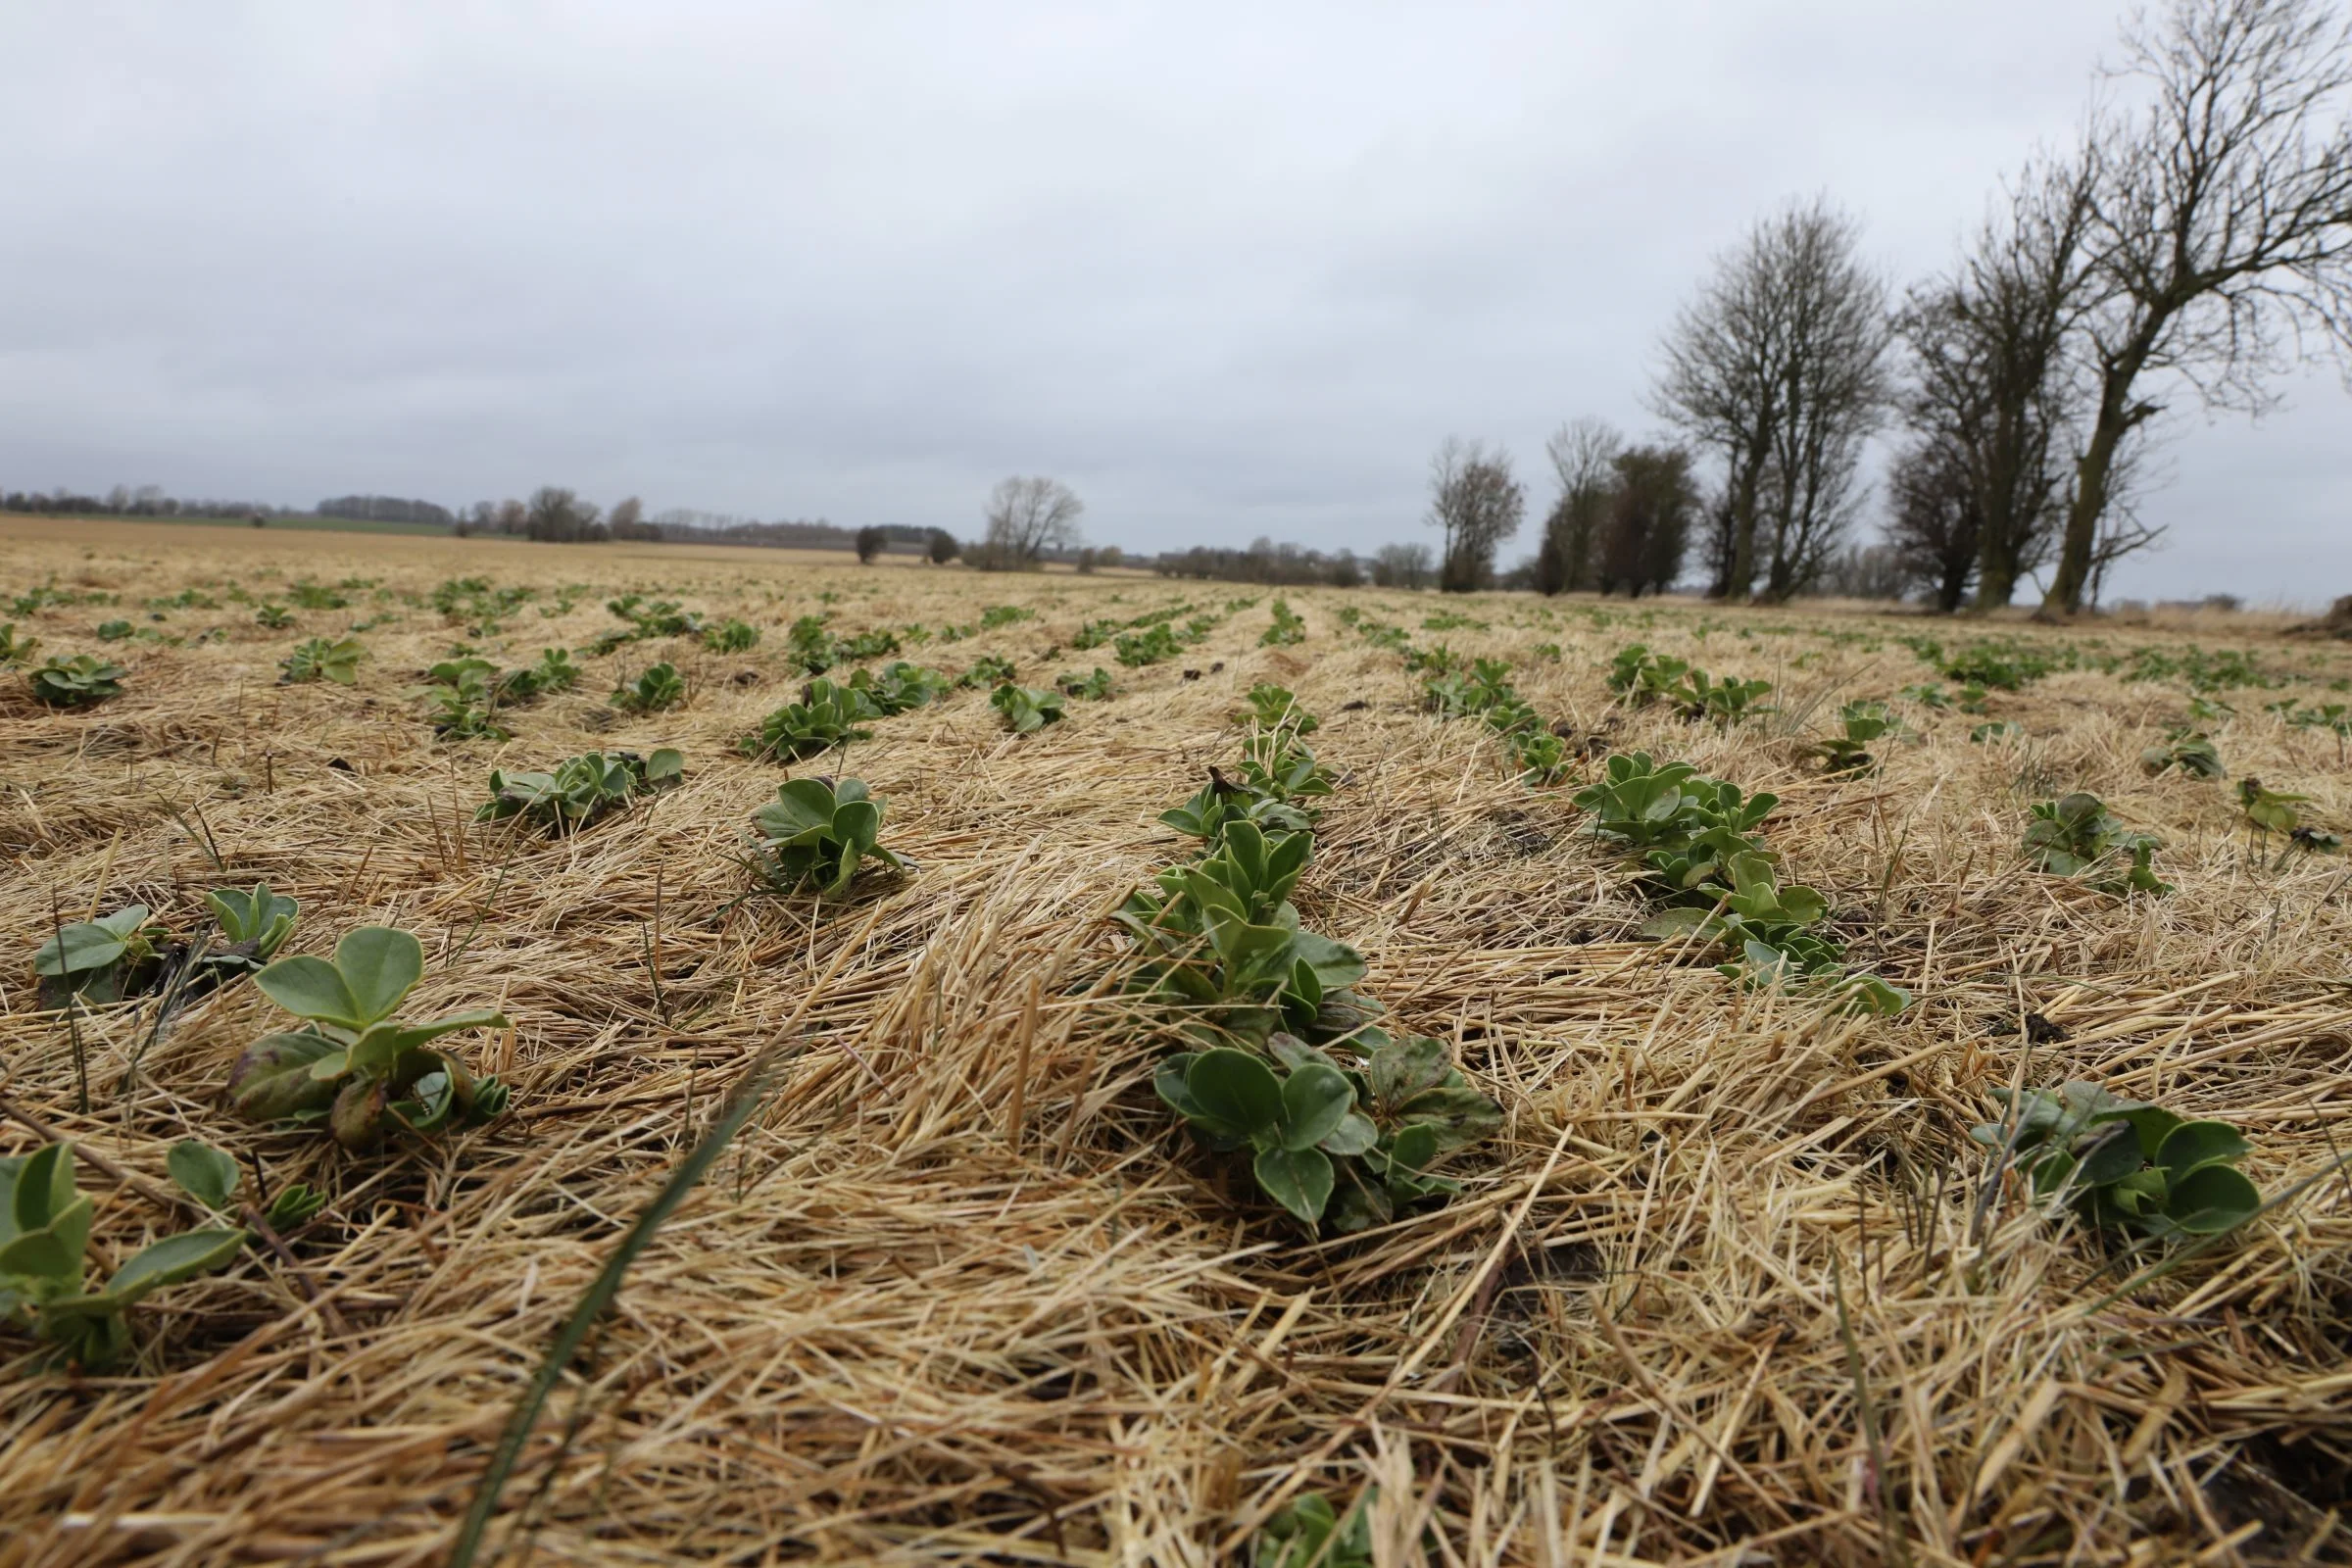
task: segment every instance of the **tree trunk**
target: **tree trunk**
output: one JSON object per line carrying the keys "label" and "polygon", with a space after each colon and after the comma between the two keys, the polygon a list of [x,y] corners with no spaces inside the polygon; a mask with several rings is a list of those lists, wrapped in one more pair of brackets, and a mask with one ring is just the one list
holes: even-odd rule
{"label": "tree trunk", "polygon": [[2076,488],[2069,511],[2057,570],[2036,616],[2045,618],[2079,612],[2089,580],[2099,525],[2107,507],[2115,458],[2125,436],[2156,411],[2152,405],[2132,403],[2130,391],[2144,362],[2151,333],[2145,333],[2104,369],[2099,411],[2090,440],[2077,464]]}

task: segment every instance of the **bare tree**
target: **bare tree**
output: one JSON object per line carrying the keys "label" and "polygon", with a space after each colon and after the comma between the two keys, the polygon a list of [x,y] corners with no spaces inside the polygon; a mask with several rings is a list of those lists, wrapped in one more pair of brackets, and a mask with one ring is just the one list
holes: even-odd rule
{"label": "bare tree", "polygon": [[1615,479],[1612,464],[1623,448],[1623,437],[1606,421],[1590,416],[1559,427],[1545,446],[1561,490],[1544,523],[1544,536],[1534,564],[1534,586],[1545,595],[1589,589],[1594,581],[1594,551],[1607,515]]}
{"label": "bare tree", "polygon": [[1978,481],[1967,448],[1936,430],[1917,438],[1897,455],[1888,473],[1888,510],[1885,532],[1896,568],[1906,582],[1927,587],[1937,609],[1947,613],[1959,610],[1978,571],[1983,521]]}
{"label": "bare tree", "polygon": [[1683,448],[1651,445],[1625,449],[1612,460],[1607,514],[1598,552],[1597,582],[1604,596],[1622,584],[1633,598],[1644,591],[1663,592],[1679,576],[1699,500],[1690,454]]}
{"label": "bare tree", "polygon": [[2097,562],[2114,468],[2126,442],[2165,406],[2140,390],[2148,376],[2183,383],[2210,408],[2262,409],[2272,402],[2265,385],[2313,335],[2341,353],[2352,344],[2352,122],[2344,117],[2352,86],[2352,23],[2337,0],[2171,0],[2156,24],[2141,20],[2127,32],[2128,75],[2149,84],[2151,100],[2138,110],[2099,117],[2085,141],[2090,173],[2082,331],[2096,395],[2044,614],[2079,610]]}
{"label": "bare tree", "polygon": [[1659,412],[1725,466],[1723,530],[1727,548],[1715,591],[1738,601],[1750,597],[1761,566],[1766,597],[1779,600],[1803,590],[1833,553],[1860,501],[1854,481],[1863,446],[1883,418],[1890,388],[1886,363],[1889,338],[1885,284],[1857,256],[1859,229],[1855,221],[1818,199],[1761,220],[1738,249],[1722,257],[1696,302],[1681,311],[1664,343],[1665,369],[1654,395]]}
{"label": "bare tree", "polygon": [[1447,436],[1430,461],[1431,507],[1428,522],[1444,532],[1438,587],[1445,592],[1473,592],[1491,584],[1496,548],[1518,530],[1524,514],[1524,490],[1511,472],[1507,454],[1480,443]]}
{"label": "bare tree", "polygon": [[532,494],[521,530],[532,540],[547,542],[573,542],[606,538],[601,510],[594,504],[581,500],[574,491],[564,487],[544,486]]}
{"label": "bare tree", "polygon": [[1428,585],[1434,570],[1431,553],[1425,544],[1386,544],[1376,552],[1371,569],[1372,582],[1378,587],[1419,590]]}
{"label": "bare tree", "polygon": [[1080,542],[1077,521],[1085,509],[1077,495],[1061,482],[1045,476],[1009,477],[997,484],[986,510],[987,535],[977,564],[988,569],[1035,569],[1046,552],[1069,550]]}
{"label": "bare tree", "polygon": [[2008,604],[2021,577],[2045,562],[2068,504],[2067,458],[2087,415],[2073,332],[2085,272],[2081,243],[2089,213],[2087,165],[2077,163],[2036,166],[2009,192],[2006,210],[1989,216],[1953,271],[1914,290],[1898,321],[1911,373],[1899,403],[1918,462],[1908,495],[1890,498],[1897,542],[1947,610],[1957,606],[1942,551],[1954,541],[1948,529],[1939,534],[1933,570],[1917,556],[1931,513],[1922,511],[1929,466],[1936,487],[1964,482],[1970,493],[1976,603],[1981,610]]}

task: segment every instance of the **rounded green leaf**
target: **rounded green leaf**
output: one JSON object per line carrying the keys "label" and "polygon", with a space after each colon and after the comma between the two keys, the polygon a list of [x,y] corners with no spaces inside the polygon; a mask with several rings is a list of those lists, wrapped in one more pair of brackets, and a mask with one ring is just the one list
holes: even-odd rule
{"label": "rounded green leaf", "polygon": [[362,1006],[336,966],[312,955],[299,955],[274,960],[258,975],[255,983],[272,1002],[298,1016],[357,1029],[368,1021],[360,1016]]}
{"label": "rounded green leaf", "polygon": [[1357,1155],[1368,1152],[1377,1142],[1378,1134],[1374,1123],[1361,1114],[1351,1110],[1342,1120],[1337,1128],[1317,1145],[1327,1153],[1335,1156]]}
{"label": "rounded green leaf", "polygon": [[1331,1197],[1335,1178],[1331,1160],[1321,1151],[1310,1148],[1302,1150],[1262,1149],[1253,1161],[1253,1171],[1260,1188],[1297,1218],[1311,1225],[1319,1220]]}
{"label": "rounded green leaf", "polygon": [[2195,1169],[2174,1184],[2164,1213],[2182,1232],[2197,1235],[2212,1235],[2227,1232],[2253,1216],[2262,1207],[2259,1192],[2251,1180],[2230,1165],[2215,1162]]}
{"label": "rounded green leaf", "polygon": [[247,1239],[243,1230],[212,1229],[187,1232],[158,1241],[131,1257],[110,1280],[105,1295],[120,1303],[128,1304],[151,1291],[222,1266],[233,1259]]}
{"label": "rounded green leaf", "polygon": [[1298,1151],[1313,1148],[1338,1131],[1353,1105],[1353,1088],[1334,1066],[1310,1062],[1294,1071],[1282,1086],[1283,1103],[1282,1143],[1285,1149]]}
{"label": "rounded green leaf", "polygon": [[2154,1161],[2165,1168],[2176,1184],[2205,1166],[2234,1160],[2251,1152],[2252,1146],[2237,1130],[2221,1121],[2205,1120],[2182,1123],[2166,1134]]}
{"label": "rounded green leaf", "polygon": [[1187,1086],[1194,1100],[1209,1116],[1247,1135],[1271,1135],[1284,1114],[1283,1091],[1270,1069],[1258,1058],[1240,1051],[1223,1048],[1200,1054],[1187,1073]]}
{"label": "rounded green leaf", "polygon": [[404,997],[423,978],[422,947],[414,935],[394,927],[363,926],[349,932],[338,945],[334,963],[359,1008],[358,1024],[367,1025],[391,1016]]}
{"label": "rounded green leaf", "polygon": [[335,1087],[313,1076],[314,1065],[330,1054],[341,1055],[339,1047],[322,1037],[306,1031],[270,1035],[253,1043],[242,1053],[231,1071],[227,1087],[231,1107],[249,1119],[267,1122],[287,1119],[305,1111],[323,1110],[332,1101]]}
{"label": "rounded green leaf", "polygon": [[241,1176],[235,1157],[197,1139],[184,1139],[173,1147],[167,1158],[168,1171],[182,1189],[216,1211],[226,1211]]}
{"label": "rounded green leaf", "polygon": [[2125,1122],[2110,1123],[2102,1139],[2081,1155],[2076,1181],[2081,1186],[2103,1187],[2138,1172],[2143,1162],[2137,1133]]}

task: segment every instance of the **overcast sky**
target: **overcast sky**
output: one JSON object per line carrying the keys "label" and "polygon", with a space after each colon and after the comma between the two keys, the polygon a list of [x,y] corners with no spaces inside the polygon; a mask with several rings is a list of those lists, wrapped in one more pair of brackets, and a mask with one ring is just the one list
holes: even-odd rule
{"label": "overcast sky", "polygon": [[[1556,0],[1536,4],[979,4],[115,5],[0,0],[9,90],[0,96],[0,485],[102,489],[116,482],[300,505],[354,490],[466,503],[560,482],[602,502],[976,530],[986,490],[1007,472],[1052,472],[1080,490],[1093,541],[1146,550],[1271,536],[1331,549],[1420,537],[1428,453],[1448,432],[1499,441],[1515,453],[1540,515],[1545,431],[1586,413],[1643,434],[1657,334],[1718,251],[1777,204],[1824,191],[1863,219],[1871,257],[1902,280],[1942,265],[1999,178],[2038,145],[2069,137],[2115,31],[2106,0]],[[2331,368],[2295,383],[2289,409],[2264,419],[2175,417],[2167,488],[2146,505],[2173,543],[2122,571],[2109,594],[2315,600],[2352,591],[2352,404]]]}

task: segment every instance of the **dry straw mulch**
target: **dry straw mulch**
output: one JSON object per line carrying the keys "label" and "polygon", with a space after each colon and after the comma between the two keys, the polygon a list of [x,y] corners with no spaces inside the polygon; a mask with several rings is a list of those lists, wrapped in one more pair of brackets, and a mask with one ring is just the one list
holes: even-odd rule
{"label": "dry straw mulch", "polygon": [[[136,1364],[86,1379],[44,1368],[32,1346],[4,1340],[0,1389],[0,1563],[435,1562],[444,1556],[517,1392],[622,1230],[760,1051],[786,1034],[804,1043],[778,1092],[631,1275],[511,1484],[492,1539],[513,1560],[1217,1563],[1245,1551],[1253,1524],[1298,1488],[1346,1500],[1373,1486],[1381,1562],[1570,1564],[2352,1560],[2352,1180],[2316,1182],[2293,1205],[2152,1283],[2148,1259],[1984,1194],[1966,1136],[1990,1088],[2078,1077],[2244,1127],[2267,1194],[2352,1153],[2352,952],[2345,864],[2252,855],[2223,788],[2142,778],[2136,753],[2185,710],[2180,689],[2077,672],[1992,706],[2024,742],[1972,744],[1974,718],[1913,712],[1918,733],[1866,780],[1825,780],[1804,759],[1803,738],[1839,700],[1889,695],[1927,670],[1888,637],[1905,627],[1866,617],[1477,600],[1485,626],[1419,630],[1428,597],[1294,592],[1311,638],[1264,651],[1264,602],[1234,614],[1183,662],[1118,672],[1120,695],[1017,741],[974,694],[877,724],[850,769],[890,801],[885,841],[917,862],[841,908],[745,899],[738,834],[782,776],[727,745],[798,686],[775,651],[798,613],[829,608],[846,630],[1035,605],[1042,617],[907,657],[958,670],[981,651],[1013,657],[1027,680],[1111,661],[1043,653],[1092,617],[1244,594],[1135,577],[1008,579],[784,555],[13,523],[0,533],[0,587],[49,580],[122,596],[18,617],[52,649],[95,651],[99,619],[127,615],[202,646],[111,645],[132,673],[122,697],[85,715],[0,695],[0,1149],[68,1133],[109,1256],[172,1227],[163,1161],[179,1137],[256,1152],[272,1181],[309,1180],[333,1197],[296,1241],[135,1311]],[[1468,1193],[1362,1239],[1313,1242],[1254,1199],[1237,1173],[1190,1146],[1148,1090],[1167,1023],[1122,998],[1104,912],[1182,846],[1155,822],[1239,738],[1233,719],[1252,680],[1278,678],[1326,718],[1319,753],[1344,772],[1299,901],[1314,927],[1357,945],[1400,1022],[1453,1040],[1506,1131],[1459,1161]],[[84,1018],[88,1111],[66,1028],[35,1011],[28,956],[52,920],[142,901],[183,927],[203,890],[264,877],[303,902],[296,947],[324,951],[344,928],[389,921],[419,932],[428,1010],[496,1003],[513,1032],[466,1045],[516,1086],[514,1115],[487,1129],[374,1159],[230,1122],[220,1102],[226,1065],[274,1011],[250,986],[202,1002],[159,1033],[139,1007]],[[1421,639],[1513,659],[1524,695],[1600,745],[1675,755],[1786,801],[1770,828],[1793,874],[1832,894],[1856,962],[1909,987],[1917,1004],[1895,1021],[1741,991],[1700,960],[1635,940],[1642,912],[1568,791],[1516,784],[1472,723],[1441,723],[1394,656],[1367,647],[1335,620],[1344,604],[1401,619]],[[475,574],[536,588],[498,647],[510,662],[612,625],[611,591],[660,587],[709,615],[743,614],[769,632],[749,655],[654,644],[592,661],[583,692],[523,710],[507,744],[436,745],[405,692],[463,631],[376,591]],[[687,786],[627,817],[557,842],[469,822],[491,765],[542,766],[594,745],[685,749]],[[2082,786],[2160,835],[2171,900],[2121,902],[2027,872],[2014,853],[2030,801]],[[1786,711],[1726,732],[1607,708],[1606,656],[1635,637],[1719,671],[1772,677]],[[2314,796],[2324,822],[2352,827],[2336,742],[2275,717],[2247,691],[2216,733],[2233,771]],[[274,685],[276,660],[296,638],[384,613],[357,690]],[[262,595],[304,576],[377,580],[269,633],[247,609],[139,604],[196,584]],[[696,693],[683,711],[617,718],[601,695],[655,657],[676,656]],[[2346,655],[2247,633],[2269,666],[2327,680]]]}

